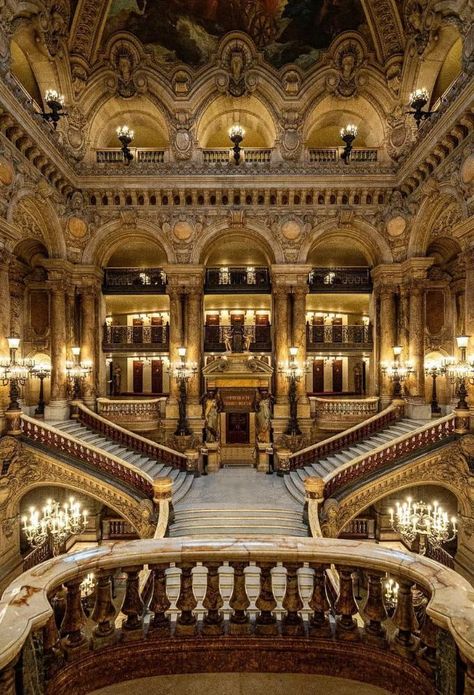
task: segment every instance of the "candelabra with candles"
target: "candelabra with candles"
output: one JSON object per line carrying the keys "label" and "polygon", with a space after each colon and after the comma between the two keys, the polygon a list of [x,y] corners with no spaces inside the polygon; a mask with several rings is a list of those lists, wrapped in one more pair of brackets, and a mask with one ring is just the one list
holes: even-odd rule
{"label": "candelabra with candles", "polygon": [[240,156],[241,149],[240,144],[244,138],[245,132],[244,128],[238,124],[234,124],[229,131],[229,136],[234,146],[233,149],[233,155],[236,165],[238,165],[240,161]]}
{"label": "candelabra with candles", "polygon": [[20,387],[24,385],[32,372],[34,365],[34,361],[30,360],[17,360],[16,353],[20,345],[20,338],[14,337],[8,337],[7,340],[10,352],[10,356],[9,360],[3,360],[0,362],[2,384],[5,386],[9,385],[9,396],[10,400],[7,412],[16,411],[21,411],[19,400],[21,393]]}
{"label": "candelabra with candles", "polygon": [[407,497],[406,501],[402,503],[396,501],[396,510],[388,509],[392,528],[399,534],[409,547],[416,546],[416,551],[422,555],[426,554],[428,547],[439,548],[442,544],[453,540],[457,533],[457,521],[454,516],[449,520],[448,515],[435,500],[431,505],[421,501],[414,504],[411,497]]}
{"label": "candelabra with candles", "polygon": [[128,165],[133,159],[133,155],[129,148],[129,146],[133,140],[134,136],[134,131],[130,129],[126,124],[122,126],[118,126],[116,130],[117,136],[122,146],[122,150],[124,162]]}
{"label": "candelabra with candles", "polygon": [[393,350],[394,359],[391,365],[382,364],[382,373],[388,376],[393,384],[393,399],[402,399],[402,389],[401,385],[409,375],[413,373],[414,371],[410,363],[402,363],[400,358],[402,351],[402,346],[393,346],[392,350]]}
{"label": "candelabra with candles", "polygon": [[463,335],[456,338],[457,346],[461,353],[461,359],[457,361],[455,360],[449,361],[446,366],[446,372],[452,384],[456,386],[456,395],[459,399],[457,406],[457,410],[468,410],[467,395],[467,384],[474,385],[474,361],[467,361],[466,353],[469,341],[469,336]]}
{"label": "candelabra with candles", "polygon": [[75,346],[71,349],[74,359],[66,361],[66,368],[68,380],[72,385],[72,400],[76,401],[82,399],[82,385],[84,381],[90,374],[92,370],[92,364],[90,361],[80,362],[80,347]]}
{"label": "candelabra with candles", "polygon": [[412,111],[407,112],[411,115],[413,115],[418,129],[419,128],[422,120],[430,117],[434,113],[428,110],[423,112],[423,109],[429,101],[430,96],[428,91],[424,88],[419,88],[410,94],[409,103]]}
{"label": "candelabra with candles", "polygon": [[356,125],[352,124],[348,124],[348,125],[341,129],[340,133],[341,137],[345,144],[341,157],[345,164],[349,164],[353,143],[357,135],[358,130]]}
{"label": "candelabra with candles", "polygon": [[35,377],[39,379],[40,383],[38,403],[35,411],[35,415],[40,417],[44,416],[45,407],[44,394],[44,380],[49,377],[51,373],[51,369],[50,365],[43,363],[35,364],[30,373]]}
{"label": "candelabra with candles", "polygon": [[50,89],[45,92],[44,100],[51,112],[42,112],[39,114],[46,122],[51,122],[54,129],[56,130],[59,120],[63,117],[69,115],[63,111],[64,105],[64,96],[55,90]]}
{"label": "candelabra with candles", "polygon": [[186,363],[186,347],[178,348],[179,361],[171,365],[171,370],[179,388],[178,413],[178,421],[177,428],[175,432],[175,436],[189,436],[191,432],[188,425],[187,418],[187,382],[198,372],[197,363]]}
{"label": "candelabra with candles", "polygon": [[384,584],[384,592],[383,596],[386,607],[390,616],[394,612],[398,599],[399,584],[392,578],[388,577]]}
{"label": "candelabra with candles", "polygon": [[61,553],[68,538],[73,535],[80,535],[87,526],[88,510],[82,510],[79,502],[70,496],[69,502],[65,502],[62,506],[56,501],[51,499],[47,500],[46,505],[42,508],[41,512],[34,507],[29,508],[29,514],[22,517],[22,530],[26,539],[31,546],[35,548],[43,545],[50,538],[54,556]]}
{"label": "candelabra with candles", "polygon": [[297,389],[297,384],[303,376],[305,370],[299,366],[296,360],[298,348],[293,346],[289,348],[289,358],[288,362],[278,364],[278,371],[286,377],[289,385],[288,393],[289,407],[289,419],[285,434],[291,436],[298,436],[302,434],[299,424],[297,414],[297,406],[298,402]]}

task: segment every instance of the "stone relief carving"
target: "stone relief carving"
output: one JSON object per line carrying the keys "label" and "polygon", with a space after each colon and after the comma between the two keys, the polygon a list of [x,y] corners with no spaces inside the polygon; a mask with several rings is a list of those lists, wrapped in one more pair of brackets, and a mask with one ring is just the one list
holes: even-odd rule
{"label": "stone relief carving", "polygon": [[62,55],[63,51],[63,45],[68,35],[70,20],[70,9],[69,0],[46,0],[43,6],[43,10],[39,16],[39,25],[43,41],[49,55],[53,57]]}
{"label": "stone relief carving", "polygon": [[367,83],[367,78],[361,72],[361,68],[366,62],[366,56],[367,50],[365,45],[359,36],[354,34],[347,38],[341,37],[334,42],[330,49],[330,54],[329,58],[331,67],[330,73],[326,78],[326,86],[329,92],[334,93],[338,96],[348,98],[354,96],[357,92],[358,88]]}
{"label": "stone relief carving", "polygon": [[109,77],[106,82],[108,89],[123,98],[130,98],[138,94],[144,94],[147,90],[147,81],[146,76],[143,71],[139,69],[142,62],[143,58],[137,45],[129,39],[120,38],[113,41],[108,48],[109,61],[114,72],[114,77]]}
{"label": "stone relief carving", "polygon": [[294,160],[298,158],[301,150],[302,144],[301,134],[303,126],[303,120],[299,111],[293,110],[288,110],[282,113],[280,123],[281,132],[280,135],[280,147],[282,157],[286,160]]}
{"label": "stone relief carving", "polygon": [[409,49],[412,55],[416,53],[420,56],[431,50],[438,38],[438,34],[441,21],[441,15],[433,9],[432,5],[429,0],[405,0],[403,7],[403,16],[405,27],[411,43]]}
{"label": "stone relief carving", "polygon": [[252,92],[256,89],[258,82],[257,74],[252,69],[254,61],[251,50],[248,44],[241,39],[235,38],[223,46],[220,62],[222,70],[216,77],[216,86],[219,91],[228,93],[231,97],[240,97]]}
{"label": "stone relief carving", "polygon": [[396,162],[402,159],[407,153],[414,138],[413,126],[408,122],[408,117],[402,104],[398,104],[394,109],[387,117],[387,123],[389,127],[388,137],[386,143],[388,155]]}
{"label": "stone relief carving", "polygon": [[173,76],[171,81],[174,92],[176,96],[184,96],[188,94],[191,88],[192,81],[191,74],[186,70],[180,68]]}
{"label": "stone relief carving", "polygon": [[289,96],[295,96],[299,93],[301,86],[302,79],[300,73],[295,70],[291,69],[283,73],[282,80],[282,84],[284,92]]}

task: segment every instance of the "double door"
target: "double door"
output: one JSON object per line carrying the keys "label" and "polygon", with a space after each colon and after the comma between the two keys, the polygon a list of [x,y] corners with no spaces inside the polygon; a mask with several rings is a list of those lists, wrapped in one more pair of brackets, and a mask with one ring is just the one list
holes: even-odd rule
{"label": "double door", "polygon": [[[151,394],[159,394],[163,392],[163,364],[161,360],[151,360]],[[144,394],[144,362],[139,360],[133,360],[133,394]]]}

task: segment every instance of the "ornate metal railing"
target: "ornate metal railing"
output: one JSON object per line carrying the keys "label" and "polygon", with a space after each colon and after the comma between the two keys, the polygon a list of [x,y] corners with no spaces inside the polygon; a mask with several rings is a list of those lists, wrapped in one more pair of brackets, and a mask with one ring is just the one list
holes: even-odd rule
{"label": "ornate metal railing", "polygon": [[169,325],[155,326],[152,325],[142,326],[104,325],[103,350],[108,352],[114,350],[152,350],[169,351]]}
{"label": "ornate metal railing", "polygon": [[[163,149],[142,148],[130,147],[130,150],[133,155],[134,159],[133,161],[142,164],[154,164],[165,163],[167,151]],[[109,148],[105,149],[96,150],[96,162],[100,164],[123,164],[124,162],[123,151],[119,148]]]}
{"label": "ornate metal railing", "polygon": [[125,484],[147,498],[153,499],[153,487],[151,477],[115,456],[82,441],[77,440],[62,431],[22,414],[21,419],[21,427],[23,436],[32,441],[40,444],[47,448],[64,454],[87,464],[97,471]]}
{"label": "ornate metal railing", "polygon": [[103,292],[106,294],[149,294],[165,293],[166,283],[166,275],[161,268],[108,268],[104,270]]}
{"label": "ornate metal railing", "polygon": [[147,439],[118,425],[91,411],[82,403],[77,404],[79,421],[91,429],[120,444],[129,449],[148,457],[175,468],[186,470],[186,456],[160,444]]}
{"label": "ornate metal railing", "polygon": [[309,280],[310,292],[325,293],[355,293],[360,292],[366,293],[372,291],[372,282],[369,267],[326,267],[324,268],[313,268],[309,275]]}
{"label": "ornate metal railing", "polygon": [[[233,152],[231,148],[215,148],[211,149],[203,149],[203,164],[227,164],[234,165]],[[241,163],[261,164],[260,163],[268,164],[271,162],[272,154],[272,148],[242,148],[241,153]]]}
{"label": "ornate metal railing", "polygon": [[307,347],[309,350],[339,347],[350,348],[360,348],[365,350],[369,350],[373,348],[372,325],[313,325],[308,323],[306,327]]}
{"label": "ornate metal railing", "polygon": [[323,441],[312,445],[300,451],[293,454],[289,457],[289,469],[292,470],[309,465],[334,453],[361,441],[384,429],[399,418],[399,411],[395,406],[391,405],[389,407],[374,416],[355,426]]}
{"label": "ornate metal railing", "polygon": [[[342,146],[337,148],[309,148],[308,152],[309,156],[309,161],[312,163],[336,163],[339,161],[342,165],[341,155],[344,149]],[[351,152],[351,162],[365,162],[363,163],[372,162],[376,163],[378,159],[378,149],[358,148],[353,148]]]}
{"label": "ornate metal railing", "polygon": [[206,269],[205,282],[205,291],[208,293],[233,293],[237,292],[255,293],[270,292],[271,286],[269,269],[265,267],[240,266],[242,267],[215,267]]}
{"label": "ornate metal railing", "polygon": [[[231,670],[237,666],[226,658],[233,651],[246,661],[250,656],[259,669],[291,672],[304,654],[305,673],[311,663],[333,674],[335,660],[339,675],[350,678],[362,659],[365,669],[356,671],[358,678],[377,685],[394,681],[403,672],[404,692],[433,693],[436,685],[438,692],[449,692],[457,674],[439,667],[446,654],[437,651],[443,641],[452,639],[467,666],[466,687],[470,687],[474,657],[474,617],[471,585],[455,572],[417,554],[386,549],[372,543],[332,539],[272,539],[247,541],[227,537],[218,542],[184,539],[138,540],[94,548],[54,559],[21,575],[7,588],[0,602],[0,682],[8,695],[23,693],[22,672],[28,659],[18,658],[34,632],[38,673],[44,674],[44,685],[50,693],[80,692],[88,667],[93,669],[92,687],[99,688],[136,676],[143,663],[153,664],[153,676],[174,670],[176,654],[183,665],[180,640],[186,640],[186,668],[197,673],[207,651],[212,651],[212,662],[206,661],[206,670]],[[96,573],[95,605],[86,624],[81,601],[81,581],[91,571]],[[144,622],[145,608],[139,588],[139,575],[147,568],[150,572],[149,621]],[[399,583],[396,609],[385,603],[383,581],[389,575]],[[112,602],[112,582],[118,570],[126,575],[119,607]],[[65,592],[64,618],[58,625],[53,608],[57,591]],[[327,570],[331,565],[338,574],[338,592],[331,591]],[[363,575],[367,581],[363,600],[354,589]],[[414,588],[422,599],[416,604],[418,621],[414,619]],[[252,586],[246,569],[250,567],[255,574],[256,585]],[[119,628],[116,616],[120,609],[125,617]],[[219,582],[222,574],[228,576],[229,582]],[[178,592],[172,585],[178,579]]]}
{"label": "ornate metal railing", "polygon": [[[248,350],[252,352],[260,352],[271,351],[272,347],[271,332],[271,325],[253,326],[244,326],[243,335],[236,336],[231,326],[217,326],[211,325],[204,327],[204,350],[210,352],[227,351],[230,346],[231,351],[235,351]],[[242,347],[236,345],[240,341]]]}
{"label": "ornate metal railing", "polygon": [[455,415],[452,413],[446,416],[399,437],[341,466],[331,473],[324,477],[324,496],[327,498],[335,496],[349,485],[353,485],[356,481],[364,478],[378,470],[382,469],[415,453],[420,453],[429,446],[443,442],[454,436],[455,424]]}

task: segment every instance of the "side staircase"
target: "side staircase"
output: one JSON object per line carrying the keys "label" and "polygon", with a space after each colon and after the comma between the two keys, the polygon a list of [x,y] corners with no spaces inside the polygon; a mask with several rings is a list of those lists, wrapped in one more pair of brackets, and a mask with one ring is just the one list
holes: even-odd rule
{"label": "side staircase", "polygon": [[54,427],[75,439],[93,446],[117,457],[146,473],[153,479],[164,477],[170,477],[173,481],[173,499],[175,503],[182,499],[190,489],[193,482],[193,476],[153,459],[129,449],[107,437],[99,433],[75,420],[70,420],[62,422],[55,423]]}
{"label": "side staircase", "polygon": [[409,434],[426,425],[428,421],[405,418],[391,424],[377,432],[350,446],[343,448],[332,454],[317,460],[313,463],[297,469],[284,476],[284,480],[288,491],[296,501],[303,505],[305,500],[304,481],[308,476],[317,476],[323,478],[333,473],[339,468],[359,457],[365,455],[371,451],[388,444],[399,437]]}

